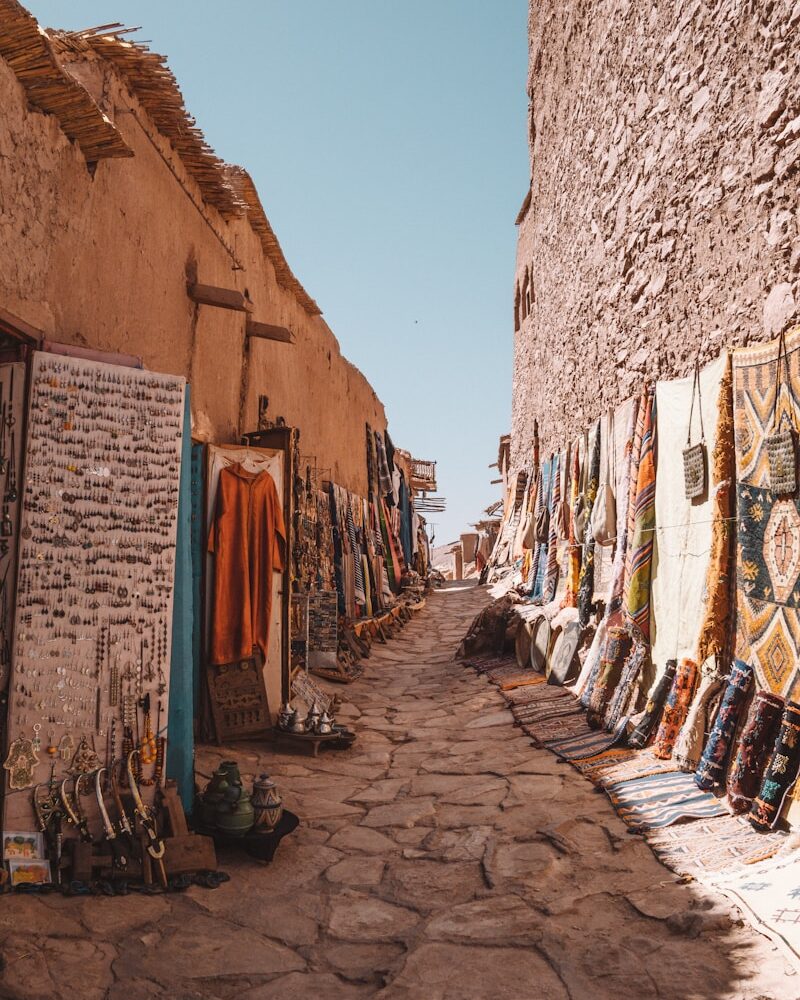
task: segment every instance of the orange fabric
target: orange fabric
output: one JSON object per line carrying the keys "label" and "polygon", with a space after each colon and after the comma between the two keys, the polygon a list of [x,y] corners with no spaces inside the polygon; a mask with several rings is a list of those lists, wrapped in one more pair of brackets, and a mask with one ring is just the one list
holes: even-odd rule
{"label": "orange fabric", "polygon": [[267,655],[273,587],[273,572],[284,570],[286,555],[286,535],[281,502],[273,479],[268,472],[250,473],[239,462],[220,471],[215,514],[208,542],[208,551],[216,554],[211,636],[211,664],[236,662],[251,657],[255,646],[262,651],[265,662]]}

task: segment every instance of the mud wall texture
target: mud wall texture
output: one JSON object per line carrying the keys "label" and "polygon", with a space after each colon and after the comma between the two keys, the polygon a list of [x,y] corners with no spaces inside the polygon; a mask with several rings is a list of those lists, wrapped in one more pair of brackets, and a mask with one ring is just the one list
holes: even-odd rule
{"label": "mud wall texture", "polygon": [[[167,140],[163,138],[120,78],[101,60],[79,67],[81,80],[135,151],[131,158],[101,160],[91,170],[78,147],[67,140],[56,118],[32,110],[10,65],[0,59],[0,238],[4,259],[0,272],[0,306],[57,341],[140,355],[148,369],[186,376],[191,382],[194,431],[200,439],[235,443],[242,432],[257,429],[258,395],[269,396],[269,414],[301,429],[300,452],[315,457],[328,476],[357,493],[367,492],[364,423],[382,431],[387,426],[383,406],[364,376],[342,356],[338,342],[321,316],[307,313],[292,292],[282,288],[255,232],[245,217],[224,218],[202,201],[201,192]],[[293,345],[245,337],[246,314],[194,303],[187,294],[187,280],[246,292],[252,302],[251,319],[291,329]],[[234,251],[243,269],[236,269],[222,241]]]}
{"label": "mud wall texture", "polygon": [[544,449],[560,446],[608,407],[635,392],[644,379],[688,375],[697,355],[707,361],[724,347],[770,338],[792,323],[800,306],[800,46],[800,3],[795,0],[684,0],[638,3],[626,0],[532,0],[530,9],[529,128],[532,179],[530,203],[520,220],[515,295],[515,344],[512,467],[520,467],[529,458],[534,419],[538,419]]}

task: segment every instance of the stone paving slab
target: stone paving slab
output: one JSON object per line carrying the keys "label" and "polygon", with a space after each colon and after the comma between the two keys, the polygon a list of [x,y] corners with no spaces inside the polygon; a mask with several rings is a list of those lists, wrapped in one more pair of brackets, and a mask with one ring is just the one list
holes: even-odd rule
{"label": "stone paving slab", "polygon": [[683,882],[659,863],[641,837],[630,834],[605,797],[514,728],[499,691],[450,657],[474,614],[489,600],[484,590],[461,586],[439,592],[395,640],[374,650],[359,681],[339,692],[348,701],[341,712],[361,733],[352,750],[309,758],[257,744],[198,748],[198,771],[209,776],[220,760],[234,756],[248,780],[264,769],[277,779],[287,806],[303,818],[300,828],[283,842],[272,865],[265,866],[227,850],[219,856],[232,881],[215,890],[192,889],[181,895],[108,899],[0,898],[0,998],[14,1000],[234,1000],[360,1000],[566,1000],[636,998],[728,1000],[797,1000],[800,980],[771,943],[744,924],[737,910],[708,890]]}

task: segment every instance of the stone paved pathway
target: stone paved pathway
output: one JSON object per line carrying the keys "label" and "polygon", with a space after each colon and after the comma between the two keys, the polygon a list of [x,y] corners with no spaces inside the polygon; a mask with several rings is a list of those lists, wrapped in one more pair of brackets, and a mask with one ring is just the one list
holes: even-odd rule
{"label": "stone paved pathway", "polygon": [[201,748],[198,767],[208,774],[220,758],[235,755],[248,775],[265,768],[278,778],[288,805],[305,823],[281,848],[270,867],[225,855],[220,859],[233,881],[215,891],[195,889],[181,896],[73,899],[3,897],[0,901],[3,964],[0,998],[98,1000],[195,1000],[349,1000],[368,996],[389,1000],[603,1000],[607,998],[716,998],[778,1000],[800,997],[800,980],[767,940],[743,925],[725,902],[692,885],[683,885],[657,861],[641,838],[629,835],[602,793],[515,730],[496,690],[451,658],[468,622],[488,597],[480,589],[454,588],[438,594],[396,640],[374,651],[363,679],[344,691],[360,739],[351,751],[311,759],[258,748]]}

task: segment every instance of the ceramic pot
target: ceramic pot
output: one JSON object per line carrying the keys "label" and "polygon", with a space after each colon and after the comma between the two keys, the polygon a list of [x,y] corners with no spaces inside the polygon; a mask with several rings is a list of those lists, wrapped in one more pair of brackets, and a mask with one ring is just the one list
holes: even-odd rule
{"label": "ceramic pot", "polygon": [[276,784],[267,774],[263,773],[254,780],[252,800],[255,815],[254,830],[261,832],[268,832],[274,830],[282,816],[283,808],[282,800]]}

